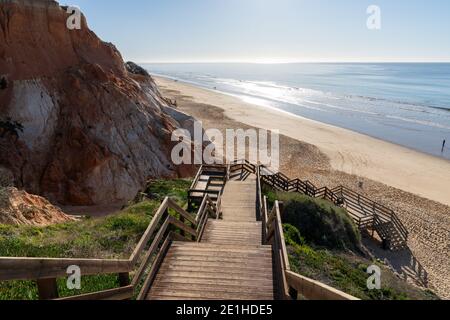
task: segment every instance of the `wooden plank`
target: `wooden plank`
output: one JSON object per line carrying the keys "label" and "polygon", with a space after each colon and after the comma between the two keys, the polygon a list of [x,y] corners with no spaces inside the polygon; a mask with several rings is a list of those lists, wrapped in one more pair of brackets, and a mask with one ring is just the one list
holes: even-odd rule
{"label": "wooden plank", "polygon": [[219,269],[224,268],[224,270],[237,271],[247,271],[249,268],[255,271],[260,270],[265,270],[272,271],[272,262],[268,259],[259,259],[251,263],[248,263],[247,259],[239,260],[233,260],[213,261],[205,259],[197,259],[189,261],[186,256],[186,260],[179,260],[175,258],[170,259],[170,268],[181,270],[184,268],[190,268],[195,269],[200,271],[201,269],[196,268],[205,268],[213,270],[216,268]]}
{"label": "wooden plank", "polygon": [[199,223],[197,231],[197,242],[203,241],[202,240],[206,227],[207,224],[209,219],[208,213],[206,209],[204,209],[203,218]]}
{"label": "wooden plank", "polygon": [[156,213],[153,218],[150,224],[141,238],[138,244],[132,254],[130,259],[135,266],[140,255],[153,235],[157,228],[161,219],[162,219],[168,207],[169,202],[169,198],[166,197]]}
{"label": "wooden plank", "polygon": [[126,272],[130,272],[132,268],[129,260],[112,260],[90,259],[63,259],[41,258],[16,258],[0,257],[0,281],[11,280],[32,280],[64,277],[67,276],[67,268],[73,265],[80,267],[83,275],[110,274]]}
{"label": "wooden plank", "polygon": [[143,300],[147,294],[147,293],[153,282],[160,268],[162,262],[169,248],[172,241],[170,236],[168,237],[167,237],[163,244],[154,261],[151,268],[149,273],[145,281],[137,298],[137,300]]}
{"label": "wooden plank", "polygon": [[120,287],[126,287],[130,285],[130,274],[128,273],[119,273],[118,278]]}
{"label": "wooden plank", "polygon": [[158,247],[160,242],[162,241],[169,226],[170,222],[169,218],[167,218],[162,226],[159,231],[146,254],[137,271],[133,279],[132,284],[134,286],[136,286],[141,280],[143,274],[144,274],[145,270],[150,262],[151,259],[155,253]]}
{"label": "wooden plank", "polygon": [[156,296],[167,295],[170,300],[171,296],[179,297],[194,298],[204,300],[216,299],[223,300],[273,300],[273,293],[268,290],[255,290],[251,288],[241,288],[241,290],[222,286],[214,288],[213,286],[203,286],[195,288],[195,287],[188,288],[182,285],[175,285],[174,287],[166,286],[155,286],[152,290],[149,296],[151,298],[153,294]]}
{"label": "wooden plank", "polygon": [[195,224],[195,216],[187,212],[176,203],[176,202],[169,198],[168,203],[169,207],[174,210],[190,222],[194,224]]}
{"label": "wooden plank", "polygon": [[289,286],[295,289],[299,294],[303,295],[306,299],[313,300],[361,300],[341,291],[319,282],[305,277],[290,271],[286,271],[286,278]]}
{"label": "wooden plank", "polygon": [[181,222],[175,218],[171,216],[169,216],[169,220],[171,224],[195,237],[197,236],[197,234],[196,230],[195,230]]}
{"label": "wooden plank", "polygon": [[94,300],[127,300],[133,298],[134,292],[134,287],[130,285],[131,286],[122,287],[103,291],[92,293],[75,296],[56,299],[60,301],[67,300],[77,300],[81,301]]}
{"label": "wooden plank", "polygon": [[39,295],[39,299],[42,300],[50,300],[58,298],[58,292],[57,283],[55,278],[51,279],[41,279],[37,280],[37,284]]}
{"label": "wooden plank", "polygon": [[289,288],[286,277],[286,268],[284,265],[284,259],[282,250],[278,250],[281,267],[281,272],[279,276],[280,278],[280,289],[281,297],[279,297],[283,300],[285,300],[288,298],[289,294]]}
{"label": "wooden plank", "polygon": [[195,186],[200,176],[202,171],[203,171],[203,166],[200,166],[200,167],[195,178],[194,179],[190,188],[191,189],[193,189]]}
{"label": "wooden plank", "polygon": [[257,290],[258,288],[262,288],[264,290],[273,290],[273,283],[272,279],[262,280],[256,282],[252,279],[245,280],[243,279],[232,280],[228,279],[200,278],[186,277],[172,276],[165,279],[159,275],[155,281],[162,284],[180,283],[197,285],[198,284],[202,285],[221,286],[237,286],[252,287]]}
{"label": "wooden plank", "polygon": [[281,217],[279,207],[279,203],[277,200],[275,203],[277,221],[278,229],[278,233],[279,239],[281,242],[281,246],[280,248],[282,255],[285,270],[290,270],[289,258],[287,252],[287,251],[284,234]]}
{"label": "wooden plank", "polygon": [[214,292],[194,291],[188,292],[176,291],[168,289],[161,292],[156,292],[148,297],[152,300],[190,300],[188,299],[197,300],[235,300],[254,301],[258,300],[267,301],[273,300],[273,295],[269,294],[260,293],[256,292],[252,294],[242,294],[237,295],[235,292],[231,294],[223,292]]}
{"label": "wooden plank", "polygon": [[205,214],[205,208],[207,204],[207,197],[205,196],[202,201],[200,206],[195,220],[195,224],[198,225],[199,225],[200,220],[203,219],[203,215]]}

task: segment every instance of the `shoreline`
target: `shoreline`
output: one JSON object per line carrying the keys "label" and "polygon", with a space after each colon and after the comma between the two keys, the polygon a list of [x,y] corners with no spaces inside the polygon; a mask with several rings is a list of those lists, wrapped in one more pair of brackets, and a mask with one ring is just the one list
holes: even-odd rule
{"label": "shoreline", "polygon": [[192,97],[194,102],[215,106],[223,110],[226,116],[250,126],[269,130],[278,129],[280,134],[315,146],[329,158],[331,167],[335,170],[367,178],[417,195],[444,204],[450,207],[450,197],[448,193],[450,189],[450,161],[356,132],[316,121],[273,108],[248,103],[232,95],[207,89],[177,80],[159,76],[153,76],[159,87],[165,87],[170,90],[178,91],[184,95]]}

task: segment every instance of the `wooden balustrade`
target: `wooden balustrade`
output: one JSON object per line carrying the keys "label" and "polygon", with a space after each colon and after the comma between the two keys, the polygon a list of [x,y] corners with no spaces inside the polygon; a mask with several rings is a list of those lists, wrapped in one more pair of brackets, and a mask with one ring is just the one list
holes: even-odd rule
{"label": "wooden balustrade", "polygon": [[[68,267],[75,265],[81,268],[82,276],[106,274],[118,274],[120,287],[108,290],[59,299],[65,300],[116,299],[131,299],[136,289],[145,277],[145,280],[138,297],[142,297],[149,288],[170,245],[173,240],[196,241],[201,238],[205,226],[210,216],[218,218],[217,205],[206,195],[196,216],[187,212],[170,198],[166,197],[154,215],[152,220],[137,244],[129,259],[73,259],[39,258],[0,257],[0,281],[25,280],[36,280],[40,299],[58,299],[58,294],[56,284],[56,278],[66,277]],[[135,270],[134,278],[130,281],[129,274]],[[170,213],[171,209],[177,214],[178,218]],[[149,274],[145,276],[146,270],[150,267]]]}
{"label": "wooden balustrade", "polygon": [[328,200],[338,206],[345,207],[349,214],[360,229],[366,229],[381,228],[380,224],[374,225],[375,218],[387,223],[391,223],[395,231],[392,230],[383,234],[386,241],[390,242],[391,238],[395,238],[397,242],[392,245],[392,249],[402,248],[406,246],[409,234],[407,230],[398,217],[393,211],[382,205],[373,201],[370,199],[347,188],[342,186],[332,189],[325,187],[319,189],[309,181],[303,181],[299,179],[290,180],[288,177],[281,173],[274,173],[264,166],[260,166],[260,171],[265,172],[259,176],[262,182],[275,189],[287,192],[294,192],[301,193],[314,198],[320,198]]}
{"label": "wooden balustrade", "polygon": [[272,245],[274,264],[274,274],[276,282],[276,291],[279,299],[298,299],[299,295],[304,298],[310,300],[360,300],[354,297],[334,288],[295,273],[291,271],[288,253],[284,236],[279,202],[276,201],[272,210],[268,214],[267,205],[267,197],[264,196],[261,201],[262,215],[265,221],[263,224],[263,232],[265,239],[265,243]]}

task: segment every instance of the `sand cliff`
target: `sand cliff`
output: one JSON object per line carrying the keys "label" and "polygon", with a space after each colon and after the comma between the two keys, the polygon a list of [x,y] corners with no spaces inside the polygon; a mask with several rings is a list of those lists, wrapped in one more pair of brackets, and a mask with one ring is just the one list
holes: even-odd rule
{"label": "sand cliff", "polygon": [[21,124],[24,130],[3,130],[0,135],[0,164],[13,172],[16,186],[32,193],[44,196],[53,202],[72,205],[92,205],[124,202],[134,197],[149,177],[174,176],[193,172],[191,167],[174,168],[170,162],[171,132],[181,125],[166,112],[167,108],[150,76],[130,72],[125,68],[123,59],[114,45],[101,41],[88,27],[83,16],[80,30],[70,30],[65,26],[69,15],[57,2],[49,0],[0,0],[0,76],[3,80],[0,90],[0,120],[8,119]]}

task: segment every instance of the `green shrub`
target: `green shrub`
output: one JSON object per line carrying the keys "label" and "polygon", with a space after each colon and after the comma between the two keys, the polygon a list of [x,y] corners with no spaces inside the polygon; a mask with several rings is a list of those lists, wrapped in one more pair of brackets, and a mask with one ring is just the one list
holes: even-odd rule
{"label": "green shrub", "polygon": [[296,244],[301,245],[305,244],[305,240],[304,239],[297,228],[289,224],[284,224],[283,226],[286,244]]}
{"label": "green shrub", "polygon": [[278,198],[284,202],[283,217],[283,222],[295,226],[307,243],[330,249],[347,250],[358,251],[361,244],[361,236],[357,228],[350,217],[344,209],[335,206],[330,202],[320,199],[315,199],[305,196],[297,194],[277,194]]}
{"label": "green shrub", "polygon": [[160,180],[150,181],[147,187],[144,192],[150,199],[163,200],[166,196],[170,197],[185,205],[187,202],[188,191],[192,181],[188,180],[179,179],[177,180]]}

